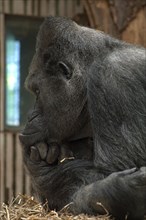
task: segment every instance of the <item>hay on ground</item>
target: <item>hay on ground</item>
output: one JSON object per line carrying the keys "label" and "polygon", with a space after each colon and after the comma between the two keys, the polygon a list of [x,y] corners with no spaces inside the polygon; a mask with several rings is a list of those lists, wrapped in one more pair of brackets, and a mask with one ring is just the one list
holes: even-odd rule
{"label": "hay on ground", "polygon": [[[16,198],[11,201],[9,205],[7,205],[4,203],[2,204],[2,208],[0,211],[0,219],[3,220],[109,220],[108,214],[103,216],[89,216],[84,214],[76,215],[76,216],[69,213],[67,211],[66,207],[59,212],[54,211],[46,212],[44,207],[33,198],[25,195],[18,195]],[[46,206],[47,204],[43,205]]]}

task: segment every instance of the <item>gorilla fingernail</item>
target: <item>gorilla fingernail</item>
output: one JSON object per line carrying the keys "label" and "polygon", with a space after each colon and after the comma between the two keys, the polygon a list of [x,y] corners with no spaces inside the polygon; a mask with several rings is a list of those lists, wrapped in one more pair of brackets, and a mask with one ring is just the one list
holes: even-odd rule
{"label": "gorilla fingernail", "polygon": [[52,146],[50,143],[49,148],[47,154],[46,160],[48,164],[52,164],[58,161],[59,152],[59,148],[58,144],[54,144],[53,142]]}
{"label": "gorilla fingernail", "polygon": [[43,143],[38,143],[36,146],[39,152],[41,159],[44,160],[46,159],[48,148],[47,144]]}
{"label": "gorilla fingernail", "polygon": [[35,162],[41,161],[40,160],[40,156],[38,151],[36,147],[32,146],[31,148],[30,155],[30,159]]}

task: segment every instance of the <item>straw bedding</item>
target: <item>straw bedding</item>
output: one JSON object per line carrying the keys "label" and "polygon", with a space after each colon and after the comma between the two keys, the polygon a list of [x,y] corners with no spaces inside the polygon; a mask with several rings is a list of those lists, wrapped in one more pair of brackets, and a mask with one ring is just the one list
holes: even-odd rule
{"label": "straw bedding", "polygon": [[[47,203],[43,206],[34,199],[34,197],[30,197],[25,195],[18,195],[16,198],[11,201],[9,205],[6,205],[4,202],[0,211],[0,220],[110,220],[108,213],[106,215],[102,216],[89,216],[84,214],[76,215],[76,216],[71,214],[68,212],[67,211],[67,206],[63,208],[60,212],[56,212],[55,210],[48,211],[50,212],[45,211],[47,207]],[[125,220],[127,219],[125,215]],[[102,204],[97,204],[100,205]],[[146,216],[145,219],[146,220]]]}
{"label": "straw bedding", "polygon": [[[103,216],[90,216],[82,214],[76,216],[71,214],[67,212],[67,207],[65,207],[59,212],[53,211],[47,212],[45,211],[45,207],[41,206],[33,197],[31,197],[24,195],[18,195],[16,198],[11,201],[9,205],[4,204],[3,202],[2,207],[2,208],[0,212],[0,220],[109,220],[108,214]],[[46,206],[47,206],[47,204],[43,205]]]}

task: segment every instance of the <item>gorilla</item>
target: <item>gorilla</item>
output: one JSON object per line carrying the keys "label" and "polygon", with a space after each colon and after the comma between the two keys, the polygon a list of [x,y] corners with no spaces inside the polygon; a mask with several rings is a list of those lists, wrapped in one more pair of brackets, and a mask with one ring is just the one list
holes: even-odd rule
{"label": "gorilla", "polygon": [[36,97],[36,101],[33,109],[28,113],[28,120],[20,136],[23,151],[24,163],[30,175],[34,193],[38,197],[40,202],[44,203],[47,200],[50,209],[60,210],[66,205],[68,205],[68,210],[74,214],[85,213],[94,215],[105,214],[107,210],[115,219],[142,220],[146,212],[146,49],[139,46],[129,44],[113,38],[102,32],[85,27],[80,26],[68,18],[58,17],[47,17],[40,28],[37,38],[36,51],[31,63],[28,76],[26,80],[26,86]]}

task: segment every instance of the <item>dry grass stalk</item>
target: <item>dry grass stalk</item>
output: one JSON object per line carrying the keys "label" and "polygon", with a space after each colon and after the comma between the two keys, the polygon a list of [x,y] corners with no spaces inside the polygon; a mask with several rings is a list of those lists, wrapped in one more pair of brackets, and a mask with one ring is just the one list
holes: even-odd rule
{"label": "dry grass stalk", "polygon": [[[6,205],[4,202],[2,205],[2,210],[0,210],[0,220],[107,220],[111,219],[108,216],[108,212],[105,208],[101,203],[97,203],[97,205],[101,206],[106,212],[107,214],[103,216],[89,216],[84,214],[76,215],[76,216],[69,213],[67,211],[69,205],[65,206],[60,212],[53,211],[53,210],[49,212],[45,211],[46,204],[43,206],[34,199],[34,197],[30,197],[25,195],[18,195],[16,198],[11,201],[9,205]],[[125,220],[127,219],[125,215]],[[146,216],[145,219],[146,220]]]}
{"label": "dry grass stalk", "polygon": [[43,206],[36,201],[33,197],[31,197],[24,195],[18,195],[16,198],[11,201],[9,205],[6,205],[4,202],[2,205],[2,209],[0,212],[0,220],[109,220],[108,216],[107,215],[103,216],[98,216],[98,217],[81,214],[76,216],[72,215],[65,210],[67,210],[67,206],[65,207],[59,212],[54,211],[46,212]]}

